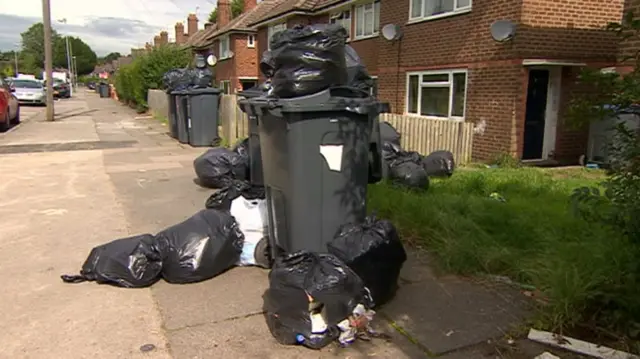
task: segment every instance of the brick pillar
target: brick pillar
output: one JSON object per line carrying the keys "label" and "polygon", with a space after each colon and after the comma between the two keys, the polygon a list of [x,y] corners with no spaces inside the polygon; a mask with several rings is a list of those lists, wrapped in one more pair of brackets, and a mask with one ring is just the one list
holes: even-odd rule
{"label": "brick pillar", "polygon": [[190,37],[194,35],[198,30],[198,19],[196,15],[194,14],[189,14],[187,21],[188,33]]}
{"label": "brick pillar", "polygon": [[176,44],[181,44],[185,43],[185,39],[184,26],[182,22],[177,22],[179,23],[176,23],[174,28],[175,30],[175,38]]}
{"label": "brick pillar", "polygon": [[244,11],[245,13],[250,11],[254,8],[255,8],[257,4],[257,0],[244,0]]}
{"label": "brick pillar", "polygon": [[217,11],[217,21],[218,27],[219,29],[227,25],[230,21],[231,17],[231,13],[230,4],[229,0],[218,0]]}

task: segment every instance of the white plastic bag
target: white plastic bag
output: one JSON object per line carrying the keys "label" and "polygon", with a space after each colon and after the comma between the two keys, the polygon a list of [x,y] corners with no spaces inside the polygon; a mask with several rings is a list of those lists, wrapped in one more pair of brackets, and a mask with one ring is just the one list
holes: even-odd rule
{"label": "white plastic bag", "polygon": [[231,202],[230,214],[236,219],[240,230],[243,232],[245,238],[241,255],[237,265],[240,266],[249,266],[258,264],[256,257],[256,248],[261,240],[266,236],[268,219],[267,205],[266,200],[257,199],[249,200],[240,196]]}

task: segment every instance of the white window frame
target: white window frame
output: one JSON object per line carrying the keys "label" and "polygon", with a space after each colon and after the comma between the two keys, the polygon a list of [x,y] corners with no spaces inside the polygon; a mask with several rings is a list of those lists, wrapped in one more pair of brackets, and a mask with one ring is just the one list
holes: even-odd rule
{"label": "white window frame", "polygon": [[269,25],[268,30],[268,35],[267,42],[268,50],[271,50],[270,45],[271,47],[271,39],[274,34],[280,31],[286,30],[287,26],[286,22],[282,22],[277,24]]}
{"label": "white window frame", "polygon": [[[349,7],[344,9],[330,14],[330,18],[329,23],[332,24],[339,24],[343,26],[347,30],[348,38],[350,40],[352,36],[352,15],[353,11]],[[348,16],[344,15],[348,12]]]}
{"label": "white window frame", "polygon": [[[442,119],[452,119],[464,121],[466,115],[467,105],[467,99],[469,84],[468,69],[452,69],[450,70],[439,70],[431,71],[409,72],[406,73],[406,84],[405,107],[404,113],[407,115],[418,116],[427,118]],[[422,98],[422,88],[427,87],[449,87],[449,101],[448,116],[423,115],[421,114]],[[452,115],[454,94],[454,86],[453,75],[456,74],[465,74],[465,86],[463,110],[463,116],[456,116]],[[409,112],[409,102],[410,80],[410,76],[418,76],[418,91],[417,112],[415,113]],[[422,75],[442,75],[444,74],[448,75],[448,81],[436,82],[422,82]]]}
{"label": "white window frame", "polygon": [[250,48],[255,48],[256,44],[255,46],[256,40],[256,36],[252,34],[251,34],[247,36],[247,47]]}
{"label": "white window frame", "polygon": [[[410,0],[409,13],[409,22],[418,22],[428,20],[441,18],[469,12],[472,10],[472,6],[473,0],[469,0],[469,5],[465,6],[459,6],[458,4],[460,0],[454,0],[454,11],[449,11],[443,12],[431,15],[425,15],[425,11],[428,1],[434,1],[432,0]],[[419,16],[413,16],[413,6],[415,2],[421,2],[421,11]]]}
{"label": "white window frame", "polygon": [[229,35],[226,35],[219,38],[219,59],[221,60],[226,59],[231,57],[230,52],[231,54],[230,45],[230,39]]}
{"label": "white window frame", "polygon": [[[380,12],[380,0],[376,0],[374,1],[370,1],[366,3],[355,6],[353,20],[354,34],[353,38],[357,40],[360,39],[364,39],[379,36],[379,26]],[[369,29],[365,29],[365,18],[366,14],[373,14],[372,28]],[[358,23],[362,23],[362,33],[358,33]],[[371,5],[371,8],[367,9],[365,8]]]}

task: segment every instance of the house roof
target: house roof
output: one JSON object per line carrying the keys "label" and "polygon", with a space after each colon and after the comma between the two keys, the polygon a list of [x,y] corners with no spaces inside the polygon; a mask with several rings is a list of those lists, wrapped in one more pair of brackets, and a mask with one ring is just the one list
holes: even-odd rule
{"label": "house roof", "polygon": [[270,10],[261,14],[262,15],[256,18],[248,25],[255,26],[263,22],[291,12],[298,11],[312,13],[321,9],[347,1],[348,0],[284,0]]}
{"label": "house roof", "polygon": [[217,30],[217,24],[213,23],[208,29],[203,29],[198,31],[187,39],[185,43],[186,46],[191,47],[197,48],[201,47],[206,46],[206,40],[209,36],[209,35]]}
{"label": "house roof", "polygon": [[232,20],[226,25],[207,35],[204,41],[206,43],[201,47],[207,47],[211,45],[214,39],[229,32],[233,31],[254,32],[258,29],[250,24],[257,22],[259,18],[272,11],[274,7],[277,7],[288,0],[264,0],[259,3],[251,10],[240,15]]}

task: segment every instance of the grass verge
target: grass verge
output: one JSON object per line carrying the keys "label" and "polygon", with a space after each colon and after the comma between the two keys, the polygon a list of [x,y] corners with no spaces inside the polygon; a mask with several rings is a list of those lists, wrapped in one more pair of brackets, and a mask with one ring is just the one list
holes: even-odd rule
{"label": "grass verge", "polygon": [[392,220],[406,240],[433,253],[442,269],[459,274],[472,275],[483,273],[508,276],[513,280],[535,286],[548,299],[548,304],[541,307],[540,326],[552,330],[560,330],[584,323],[603,325],[603,317],[613,323],[620,319],[610,316],[629,316],[634,320],[640,312],[640,289],[632,287],[638,283],[630,268],[637,268],[638,249],[617,233],[596,223],[589,223],[573,214],[569,196],[574,188],[582,186],[596,186],[603,178],[600,172],[584,169],[562,170],[529,168],[507,169],[488,169],[460,170],[450,179],[433,181],[427,193],[417,193],[382,182],[369,188],[369,208],[380,216]]}

